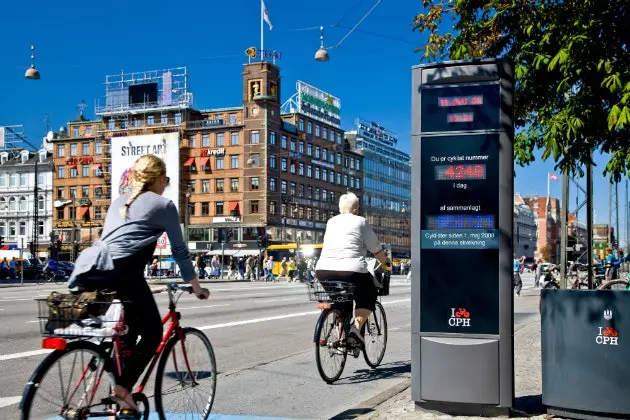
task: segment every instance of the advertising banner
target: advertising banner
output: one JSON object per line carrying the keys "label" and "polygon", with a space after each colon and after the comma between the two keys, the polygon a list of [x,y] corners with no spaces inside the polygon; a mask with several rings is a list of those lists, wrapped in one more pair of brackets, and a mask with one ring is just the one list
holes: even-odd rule
{"label": "advertising banner", "polygon": [[317,120],[338,128],[341,128],[341,106],[340,99],[333,96],[301,81],[297,81],[297,88],[298,93],[297,102],[298,112]]}
{"label": "advertising banner", "polygon": [[179,133],[166,133],[162,134],[116,137],[111,139],[112,171],[111,183],[112,201],[116,200],[121,195],[131,191],[131,182],[133,178],[133,164],[141,156],[147,154],[154,154],[165,161],[167,169],[167,175],[170,179],[169,185],[165,188],[164,196],[172,200],[179,210],[179,175],[180,171],[179,156]]}

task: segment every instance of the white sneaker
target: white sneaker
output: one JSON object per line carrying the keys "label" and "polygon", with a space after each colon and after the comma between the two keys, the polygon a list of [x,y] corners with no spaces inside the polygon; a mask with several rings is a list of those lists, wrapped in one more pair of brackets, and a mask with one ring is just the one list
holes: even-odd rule
{"label": "white sneaker", "polygon": [[348,334],[348,335],[356,341],[361,342],[359,343],[364,344],[364,338],[361,334],[359,330],[358,331],[356,327],[353,323]]}

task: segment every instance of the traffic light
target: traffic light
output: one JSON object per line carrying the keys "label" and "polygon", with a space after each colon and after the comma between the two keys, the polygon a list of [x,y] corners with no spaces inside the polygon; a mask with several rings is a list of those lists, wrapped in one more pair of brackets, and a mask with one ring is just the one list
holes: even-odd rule
{"label": "traffic light", "polygon": [[268,240],[266,235],[262,235],[257,238],[257,242],[259,250],[260,249],[266,249],[268,245]]}

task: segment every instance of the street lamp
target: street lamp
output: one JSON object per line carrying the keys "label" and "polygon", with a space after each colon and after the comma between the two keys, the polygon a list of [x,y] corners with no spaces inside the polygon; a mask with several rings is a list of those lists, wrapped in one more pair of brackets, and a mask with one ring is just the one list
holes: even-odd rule
{"label": "street lamp", "polygon": [[35,80],[39,80],[40,78],[40,73],[36,68],[34,64],[34,50],[35,48],[32,44],[31,49],[31,66],[26,70],[25,74],[25,78],[28,79]]}

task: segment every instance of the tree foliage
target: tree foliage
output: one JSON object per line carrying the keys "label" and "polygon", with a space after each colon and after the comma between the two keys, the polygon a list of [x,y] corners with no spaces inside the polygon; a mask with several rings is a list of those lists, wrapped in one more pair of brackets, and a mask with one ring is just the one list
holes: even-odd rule
{"label": "tree foliage", "polygon": [[454,60],[501,57],[512,62],[515,69],[515,123],[518,133],[515,139],[515,161],[524,167],[533,161],[535,149],[542,149],[542,159],[554,158],[557,167],[581,173],[580,165],[591,160],[591,150],[611,154],[603,173],[617,180],[630,171],[630,0],[423,0],[424,11],[414,18],[413,29],[428,34],[427,43],[420,50],[424,60],[438,61],[449,57]]}

